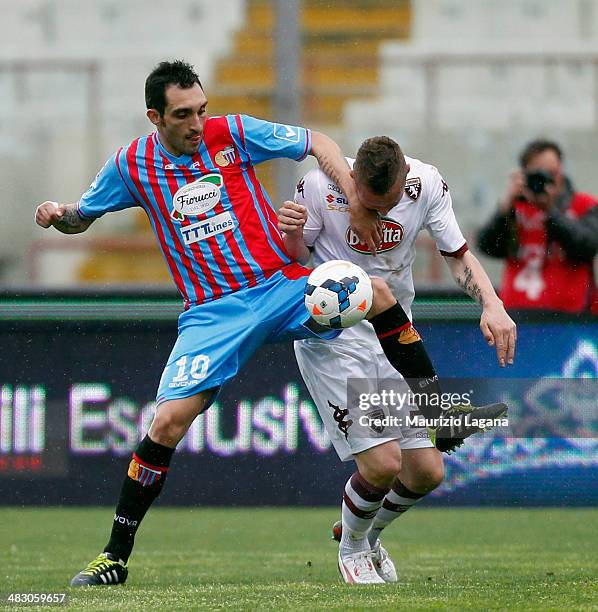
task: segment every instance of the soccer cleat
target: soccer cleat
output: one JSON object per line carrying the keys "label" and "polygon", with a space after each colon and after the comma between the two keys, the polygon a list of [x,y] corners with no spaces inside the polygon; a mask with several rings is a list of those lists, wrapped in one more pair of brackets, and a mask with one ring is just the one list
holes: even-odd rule
{"label": "soccer cleat", "polygon": [[372,558],[376,572],[385,582],[390,583],[398,582],[398,575],[394,564],[388,552],[381,544],[379,539],[378,539],[372,549]]}
{"label": "soccer cleat", "polygon": [[126,564],[121,560],[109,553],[104,552],[97,556],[94,560],[89,563],[87,567],[74,577],[71,581],[71,586],[99,586],[106,585],[121,584],[126,581],[128,574],[128,570]]}
{"label": "soccer cleat", "polygon": [[507,414],[508,407],[503,403],[496,403],[478,407],[467,405],[459,405],[453,406],[442,414],[442,420],[448,420],[447,424],[442,423],[436,428],[428,428],[429,437],[439,451],[449,453],[453,452],[462,445],[465,439],[472,435],[484,432],[492,428],[493,424],[484,424],[491,420],[502,418]]}
{"label": "soccer cleat", "polygon": [[[377,574],[386,582],[398,582],[398,576],[393,562],[388,552],[381,544],[378,538],[372,550],[372,560]],[[342,521],[339,520],[334,523],[332,529],[332,539],[336,541],[340,542],[342,535]]]}
{"label": "soccer cleat", "polygon": [[342,557],[339,550],[338,563],[339,573],[346,584],[385,584],[385,582],[378,574],[374,566],[372,550],[343,556]]}

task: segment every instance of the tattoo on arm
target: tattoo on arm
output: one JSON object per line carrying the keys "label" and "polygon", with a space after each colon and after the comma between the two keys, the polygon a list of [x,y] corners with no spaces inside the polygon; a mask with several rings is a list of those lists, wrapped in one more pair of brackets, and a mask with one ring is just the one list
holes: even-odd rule
{"label": "tattoo on arm", "polygon": [[56,229],[66,234],[80,233],[86,230],[92,222],[91,220],[83,220],[80,216],[75,208],[67,207],[61,220],[54,225]]}
{"label": "tattoo on arm", "polygon": [[318,132],[312,133],[313,142],[312,147],[312,153],[316,158],[322,172],[332,179],[347,196],[351,197],[351,193],[346,192],[354,188],[349,173],[350,168],[341,150],[335,142],[328,137]]}
{"label": "tattoo on arm", "polygon": [[342,189],[347,186],[343,184],[343,176],[339,173],[337,168],[330,160],[328,156],[323,156],[318,159],[318,163],[323,173],[327,176]]}
{"label": "tattoo on arm", "polygon": [[481,287],[473,280],[473,273],[470,267],[466,265],[464,271],[464,276],[458,276],[457,281],[458,285],[471,297],[477,302],[482,305],[483,304]]}

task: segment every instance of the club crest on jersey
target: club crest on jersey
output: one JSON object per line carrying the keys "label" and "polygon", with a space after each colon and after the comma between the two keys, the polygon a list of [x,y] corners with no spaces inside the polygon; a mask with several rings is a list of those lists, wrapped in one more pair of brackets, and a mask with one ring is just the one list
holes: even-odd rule
{"label": "club crest on jersey", "polygon": [[367,414],[367,418],[369,423],[369,427],[377,434],[382,434],[384,430],[384,425],[382,424],[386,415],[380,407],[376,409],[371,411]]}
{"label": "club crest on jersey", "polygon": [[221,198],[221,191],[222,179],[221,175],[213,173],[203,176],[196,181],[187,184],[180,188],[175,194],[173,198],[173,209],[170,216],[176,221],[180,221],[184,220],[186,216],[198,216],[212,209],[217,205]]}
{"label": "club crest on jersey", "polygon": [[418,177],[407,179],[405,186],[405,192],[410,198],[414,200],[414,201],[418,199],[421,193],[422,188],[421,179]]}
{"label": "club crest on jersey", "polygon": [[[384,217],[382,221],[383,228],[382,233],[382,242],[375,252],[380,253],[387,252],[397,247],[402,242],[404,234],[404,229],[402,225],[396,221],[392,219]],[[361,241],[355,232],[349,227],[346,232],[345,238],[348,245],[352,250],[362,254],[370,255],[371,253],[367,244]]]}
{"label": "club crest on jersey", "polygon": [[233,144],[218,152],[217,152],[214,158],[217,165],[221,167],[226,167],[235,162],[236,156],[235,150]]}

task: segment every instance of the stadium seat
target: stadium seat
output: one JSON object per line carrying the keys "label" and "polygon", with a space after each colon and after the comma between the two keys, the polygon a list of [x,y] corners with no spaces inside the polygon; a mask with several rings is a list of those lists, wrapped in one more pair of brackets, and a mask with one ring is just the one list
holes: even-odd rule
{"label": "stadium seat", "polygon": [[[145,76],[158,61],[165,58],[184,57],[197,67],[204,82],[210,82],[218,56],[227,52],[232,43],[232,34],[242,22],[245,0],[226,0],[226,10],[214,12],[211,0],[164,4],[158,0],[130,0],[118,3],[111,0],[43,2],[36,0],[0,0],[0,109],[5,117],[12,117],[0,125],[0,154],[10,166],[8,178],[21,161],[15,161],[15,153],[31,166],[40,167],[39,176],[45,177],[43,192],[32,194],[28,181],[4,180],[3,208],[7,219],[16,221],[22,213],[23,204],[45,197],[62,198],[70,202],[87,187],[106,157],[123,143],[151,129],[144,116],[143,87]],[[143,267],[131,264],[126,272],[120,264],[110,267],[102,254],[92,253],[82,268],[79,281],[128,281],[134,269],[139,271],[138,280],[145,280]],[[8,234],[0,245],[0,256],[25,267],[27,246],[34,236],[35,229],[27,223],[22,230]],[[132,221],[121,214],[115,221],[110,214],[92,229],[93,236],[120,231]],[[96,91],[90,89],[88,68],[82,63],[94,60],[99,67]],[[156,250],[157,264],[149,266],[156,282],[165,282],[162,258]],[[164,27],[166,9],[168,27]]]}
{"label": "stadium seat", "polygon": [[[304,0],[301,21],[303,45],[302,60],[302,123],[328,130],[338,128],[342,121],[344,104],[353,97],[371,97],[376,91],[378,83],[378,49],[382,41],[389,39],[401,39],[408,36],[410,27],[410,2],[406,0],[361,0],[349,3],[341,0]],[[272,1],[264,0],[247,0],[246,22],[236,35],[231,52],[219,62],[214,81],[210,85],[210,111],[219,114],[242,111],[264,118],[273,118],[272,100],[274,91],[274,45],[273,41],[275,18]],[[258,175],[269,193],[275,194],[271,163],[258,167]]]}
{"label": "stadium seat", "polygon": [[[588,142],[588,135],[597,133],[598,121],[594,63],[598,49],[595,42],[598,20],[598,5],[593,2],[566,3],[546,0],[508,0],[498,3],[487,0],[413,0],[412,38],[404,41],[386,41],[380,48],[380,94],[374,99],[348,101],[344,108],[344,124],[350,127],[350,148],[358,146],[363,138],[374,133],[385,133],[396,138],[411,155],[434,161],[449,178],[455,194],[454,202],[463,230],[472,234],[483,218],[490,214],[523,143],[533,137],[543,134],[559,139],[569,152],[568,160],[578,168],[587,168],[587,153],[574,143]],[[595,175],[586,170],[586,181]]]}

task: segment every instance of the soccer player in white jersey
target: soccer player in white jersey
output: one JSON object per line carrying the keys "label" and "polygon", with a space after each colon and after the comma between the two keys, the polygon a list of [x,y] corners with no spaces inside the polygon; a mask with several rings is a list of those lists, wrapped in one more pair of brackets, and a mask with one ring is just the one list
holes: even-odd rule
{"label": "soccer player in white jersey", "polygon": [[[398,144],[386,137],[375,137],[364,141],[354,160],[349,160],[359,196],[364,205],[378,212],[384,228],[382,241],[375,258],[350,228],[347,200],[338,186],[319,169],[310,170],[298,184],[294,202],[286,202],[279,211],[279,223],[289,253],[299,261],[306,261],[312,252],[314,266],[333,259],[351,260],[370,274],[385,279],[399,303],[409,316],[414,295],[412,265],[415,259],[415,241],[420,230],[426,228],[436,242],[457,284],[483,307],[480,328],[489,345],[495,345],[500,365],[513,364],[517,328],[504,309],[479,261],[469,250],[454,215],[449,188],[435,167],[404,156]],[[338,563],[341,575],[346,583],[371,583],[396,582],[397,576],[394,564],[378,538],[382,530],[440,484],[444,476],[443,457],[425,430],[406,426],[391,432],[369,430],[360,424],[360,409],[347,400],[347,380],[364,378],[370,392],[380,392],[382,383],[407,396],[407,383],[389,363],[383,351],[386,336],[365,320],[331,342],[310,339],[295,342],[295,350],[300,370],[341,461],[355,460],[358,469],[346,483],[343,496],[341,525],[336,526],[335,535],[340,538]],[[420,339],[412,326],[400,331],[397,345],[407,345]]]}

